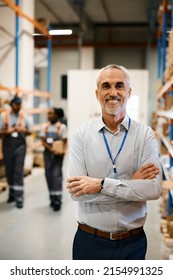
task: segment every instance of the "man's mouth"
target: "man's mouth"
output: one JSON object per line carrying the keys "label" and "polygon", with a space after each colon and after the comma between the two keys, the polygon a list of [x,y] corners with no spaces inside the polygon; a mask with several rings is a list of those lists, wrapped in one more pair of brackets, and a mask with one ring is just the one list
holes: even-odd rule
{"label": "man's mouth", "polygon": [[109,97],[105,99],[105,101],[110,103],[111,104],[116,104],[121,101],[121,98],[119,97]]}

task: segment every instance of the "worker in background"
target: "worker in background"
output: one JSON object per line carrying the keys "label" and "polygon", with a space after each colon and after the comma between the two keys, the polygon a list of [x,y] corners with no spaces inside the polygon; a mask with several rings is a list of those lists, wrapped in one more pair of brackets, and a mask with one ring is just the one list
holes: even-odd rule
{"label": "worker in background", "polygon": [[59,121],[63,123],[67,126],[67,118],[65,117],[64,110],[61,108],[56,108],[56,109],[58,116]]}
{"label": "worker in background", "polygon": [[6,176],[9,187],[9,192],[8,203],[16,202],[16,208],[22,208],[24,199],[24,163],[26,152],[26,142],[25,137],[30,134],[31,127],[28,118],[21,109],[22,101],[20,97],[16,96],[10,101],[11,110],[7,110],[2,112],[1,116],[0,127],[2,137],[3,153],[4,161]]}
{"label": "worker in background", "polygon": [[42,143],[45,148],[44,152],[45,174],[46,179],[48,187],[50,198],[50,205],[55,212],[61,209],[62,199],[62,185],[63,175],[62,168],[64,156],[66,152],[67,146],[67,129],[66,125],[61,122],[60,119],[63,111],[59,112],[59,109],[55,108],[51,108],[48,113],[48,122],[43,128],[39,136],[42,138]]}
{"label": "worker in background", "polygon": [[[161,167],[159,158],[157,141],[152,129],[148,126],[141,124],[130,118],[126,111],[126,106],[131,94],[130,78],[127,70],[122,66],[113,64],[105,67],[100,70],[97,77],[97,87],[95,93],[101,107],[102,116],[97,119],[87,122],[76,129],[72,139],[68,165],[68,171],[67,188],[73,200],[78,202],[78,210],[77,215],[78,227],[73,244],[73,259],[78,260],[144,260],[147,248],[147,241],[144,227],[147,216],[147,200],[155,200],[159,198],[162,190],[161,185],[162,178],[161,173]],[[81,107],[86,105],[81,101]]]}

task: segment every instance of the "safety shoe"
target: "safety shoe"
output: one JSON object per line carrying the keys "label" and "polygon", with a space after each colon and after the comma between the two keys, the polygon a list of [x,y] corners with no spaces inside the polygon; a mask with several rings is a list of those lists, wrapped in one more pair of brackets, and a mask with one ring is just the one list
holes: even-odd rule
{"label": "safety shoe", "polygon": [[54,201],[53,200],[51,201],[49,206],[53,208],[54,204]]}
{"label": "safety shoe", "polygon": [[53,207],[52,205],[54,211],[59,211],[61,208],[61,202],[59,201],[54,201]]}
{"label": "safety shoe", "polygon": [[23,202],[21,201],[17,201],[16,203],[16,207],[20,209],[21,208],[23,208]]}
{"label": "safety shoe", "polygon": [[15,198],[13,196],[9,196],[7,202],[7,203],[11,203],[15,201]]}

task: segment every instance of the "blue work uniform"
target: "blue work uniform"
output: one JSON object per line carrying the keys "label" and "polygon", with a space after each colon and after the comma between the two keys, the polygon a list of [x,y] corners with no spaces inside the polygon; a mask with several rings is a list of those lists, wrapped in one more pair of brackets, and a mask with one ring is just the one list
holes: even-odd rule
{"label": "blue work uniform", "polygon": [[[24,163],[26,152],[26,144],[25,135],[16,131],[10,134],[6,134],[2,135],[2,142],[4,161],[6,176],[9,187],[9,202],[16,201],[16,206],[20,205],[23,206],[24,195]],[[1,114],[0,128],[3,134],[3,129],[5,129],[9,126],[13,127],[17,127],[21,126],[27,128],[29,131],[30,127],[30,124],[28,119],[26,115],[25,115],[20,111],[16,114],[6,111]]]}
{"label": "blue work uniform", "polygon": [[[50,204],[54,209],[55,210],[59,210],[60,206],[61,206],[62,194],[62,182],[63,178],[62,169],[64,154],[59,154],[57,155],[50,151],[49,149],[45,148],[44,152],[45,174],[49,192],[51,204]],[[66,125],[58,121],[54,124],[48,122],[45,127],[41,130],[40,136],[45,138],[46,143],[52,146],[53,142],[59,140],[63,140],[67,139],[67,129]]]}

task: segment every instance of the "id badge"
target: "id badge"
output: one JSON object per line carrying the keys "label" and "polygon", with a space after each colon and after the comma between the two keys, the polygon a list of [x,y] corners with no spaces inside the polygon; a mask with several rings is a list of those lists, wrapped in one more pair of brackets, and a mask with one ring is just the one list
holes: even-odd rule
{"label": "id badge", "polygon": [[46,139],[46,141],[48,144],[52,144],[53,142],[53,138],[50,138],[50,137]]}
{"label": "id badge", "polygon": [[10,135],[14,138],[17,138],[18,136],[18,132],[14,132]]}

